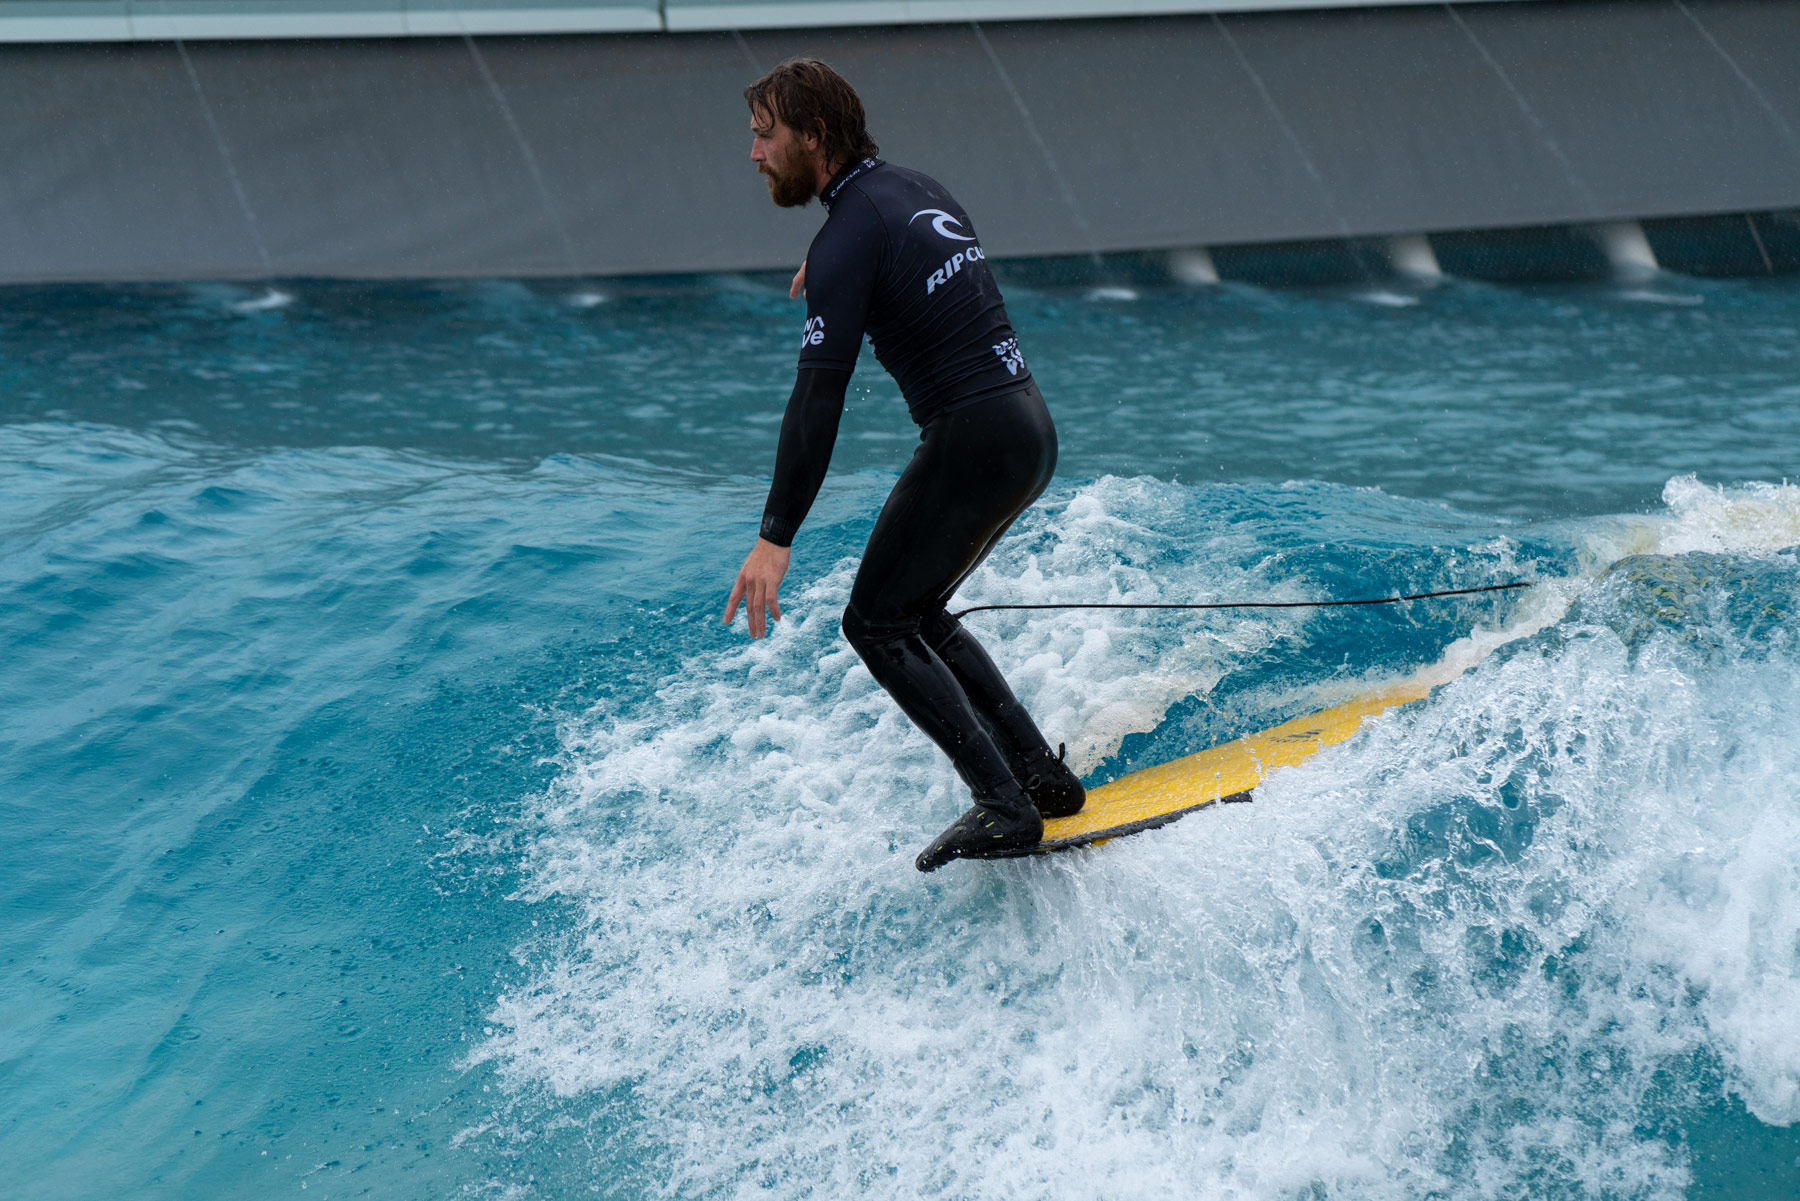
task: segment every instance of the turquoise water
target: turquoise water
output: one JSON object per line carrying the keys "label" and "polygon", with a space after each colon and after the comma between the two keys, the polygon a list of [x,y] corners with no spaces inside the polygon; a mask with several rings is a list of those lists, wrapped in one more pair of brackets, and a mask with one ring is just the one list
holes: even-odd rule
{"label": "turquoise water", "polygon": [[1060,478],[962,593],[968,601],[1351,596],[1546,577],[1531,594],[1371,611],[987,615],[997,659],[1091,783],[1423,669],[1445,686],[1230,808],[1082,854],[916,875],[912,854],[961,807],[953,773],[872,685],[835,629],[860,544],[915,435],[887,381],[859,374],[834,474],[801,541],[778,636],[754,645],[716,618],[759,513],[799,316],[776,280],[0,290],[0,1148],[20,1196],[1395,1198],[1790,1197],[1800,1188],[1800,644],[1800,449],[1800,280],[1542,288],[1094,290],[1012,286],[1010,307],[1063,434]]}

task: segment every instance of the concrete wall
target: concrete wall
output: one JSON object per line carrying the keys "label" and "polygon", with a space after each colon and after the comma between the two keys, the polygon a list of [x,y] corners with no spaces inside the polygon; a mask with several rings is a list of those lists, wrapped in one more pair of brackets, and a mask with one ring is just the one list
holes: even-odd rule
{"label": "concrete wall", "polygon": [[[377,37],[809,28],[1135,16],[1293,9],[1345,8],[1437,3],[1441,0],[0,0],[0,42],[48,42]],[[1541,0],[1484,0],[1495,3],[1527,3]]]}
{"label": "concrete wall", "polygon": [[1597,0],[1025,23],[687,34],[0,46],[0,280],[612,274],[788,267],[800,259],[818,216],[774,210],[749,163],[742,85],[781,58],[804,51],[832,60],[862,91],[884,155],[938,176],[972,212],[991,254],[1024,256],[1800,208],[1800,4],[1763,0]]}

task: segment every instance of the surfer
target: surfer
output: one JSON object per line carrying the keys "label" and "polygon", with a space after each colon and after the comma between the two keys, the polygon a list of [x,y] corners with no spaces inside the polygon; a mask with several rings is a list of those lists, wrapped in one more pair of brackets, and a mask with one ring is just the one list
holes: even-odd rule
{"label": "surfer", "polygon": [[1042,839],[1042,818],[1075,814],[1086,798],[1079,780],[1047,741],[984,650],[945,608],[957,588],[1050,481],[1058,451],[1054,425],[1030,373],[968,214],[934,179],[878,159],[860,99],[849,83],[823,62],[797,57],[747,87],[755,161],[777,206],[800,207],[819,197],[827,215],[789,291],[807,303],[796,383],[788,400],[759,537],[736,577],[724,616],[728,624],[744,602],[753,638],[781,616],[777,591],[789,565],[791,544],[826,476],[850,377],[866,332],[877,360],[893,375],[921,432],[920,443],[877,518],[854,581],[841,629],[876,681],[950,758],[975,803],[915,860],[923,872],[956,858],[1035,845]]}

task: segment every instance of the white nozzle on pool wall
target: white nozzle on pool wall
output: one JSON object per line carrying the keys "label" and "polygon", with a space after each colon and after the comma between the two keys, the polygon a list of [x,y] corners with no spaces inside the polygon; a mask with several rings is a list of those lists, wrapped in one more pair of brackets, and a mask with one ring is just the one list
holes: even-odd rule
{"label": "white nozzle on pool wall", "polygon": [[1383,250],[1392,267],[1398,274],[1420,279],[1442,279],[1443,272],[1428,238],[1422,234],[1392,236],[1384,240]]}
{"label": "white nozzle on pool wall", "polygon": [[1590,228],[1591,234],[1606,256],[1616,274],[1623,278],[1642,278],[1655,274],[1659,268],[1654,252],[1640,223],[1636,221],[1621,221],[1598,224]]}
{"label": "white nozzle on pool wall", "polygon": [[1173,251],[1169,257],[1169,270],[1174,279],[1181,283],[1193,285],[1219,283],[1219,276],[1209,251],[1205,246]]}

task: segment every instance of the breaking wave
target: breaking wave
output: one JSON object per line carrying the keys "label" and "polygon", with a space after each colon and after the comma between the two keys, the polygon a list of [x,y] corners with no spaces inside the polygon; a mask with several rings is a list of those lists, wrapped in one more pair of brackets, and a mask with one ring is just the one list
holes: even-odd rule
{"label": "breaking wave", "polygon": [[1327,703],[1370,682],[1425,670],[1443,682],[1428,699],[1370,721],[1357,737],[1265,782],[1255,802],[1077,853],[916,874],[911,856],[965,801],[952,771],[876,687],[836,630],[855,562],[847,557],[797,595],[773,639],[687,660],[644,705],[572,716],[563,725],[560,779],[523,814],[530,897],[564,904],[564,928],[519,948],[525,982],[499,996],[474,1062],[493,1063],[512,1094],[512,1138],[549,1123],[580,1128],[593,1174],[679,1197],[1676,1197],[1691,1177],[1680,1117],[1729,1093],[1767,1124],[1800,1120],[1800,696],[1794,615],[1800,603],[1800,487],[1710,488],[1689,477],[1669,482],[1662,515],[1514,525],[1359,489],[1197,487],[1113,477],[1061,492],[1036,508],[962,592],[964,601],[1301,598],[1545,578],[1524,597],[1370,612],[985,614],[992,649],[1027,704],[1092,782]]}

